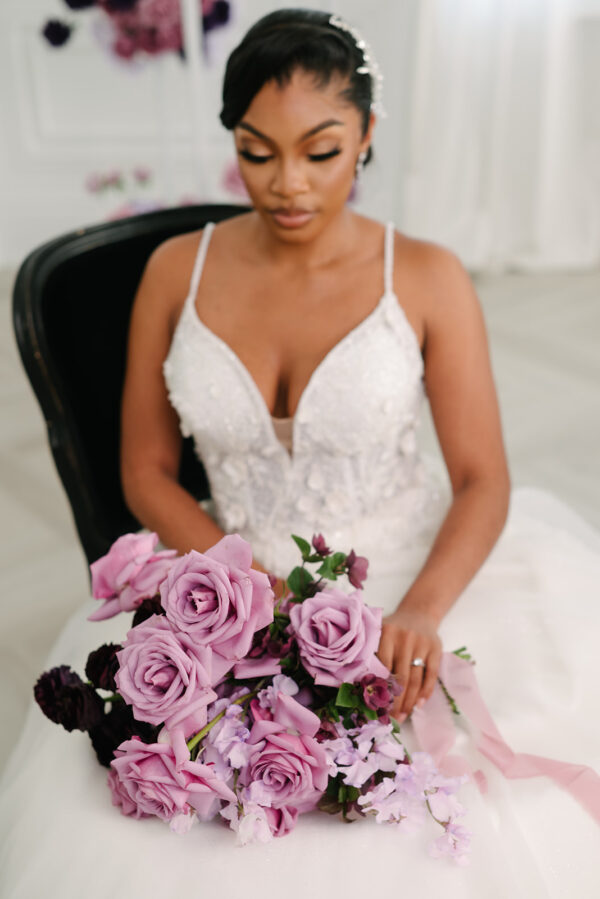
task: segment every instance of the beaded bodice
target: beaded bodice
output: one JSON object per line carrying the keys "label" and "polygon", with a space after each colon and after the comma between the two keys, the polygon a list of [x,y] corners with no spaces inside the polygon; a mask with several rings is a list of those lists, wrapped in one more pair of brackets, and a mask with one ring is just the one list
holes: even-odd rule
{"label": "beaded bodice", "polygon": [[375,309],[345,336],[325,356],[311,375],[291,422],[291,453],[277,436],[280,432],[252,376],[235,352],[200,319],[196,307],[196,296],[214,222],[204,226],[188,292],[163,369],[169,399],[179,416],[182,435],[193,437],[196,451],[205,468],[211,492],[210,512],[226,533],[238,532],[252,543],[258,560],[275,573],[285,575],[299,559],[291,532],[309,538],[320,531],[336,549],[351,549],[339,543],[354,542],[356,553],[379,552],[384,566],[387,553],[412,539],[418,528],[418,519],[433,498],[425,483],[425,470],[417,448],[416,432],[424,391],[424,368],[418,340],[392,287],[394,223],[385,226],[383,278],[385,289]]}

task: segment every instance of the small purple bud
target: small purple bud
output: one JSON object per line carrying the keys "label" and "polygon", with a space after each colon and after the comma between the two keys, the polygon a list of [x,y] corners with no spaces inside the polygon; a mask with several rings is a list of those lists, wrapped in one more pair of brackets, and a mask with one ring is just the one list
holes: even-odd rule
{"label": "small purple bud", "polygon": [[313,535],[312,541],[312,545],[316,552],[321,555],[324,556],[331,554],[331,549],[327,546],[323,536],[320,532],[318,535]]}
{"label": "small purple bud", "polygon": [[350,582],[356,589],[360,589],[364,580],[367,578],[367,571],[369,563],[367,557],[357,556],[352,548],[346,559],[348,578]]}

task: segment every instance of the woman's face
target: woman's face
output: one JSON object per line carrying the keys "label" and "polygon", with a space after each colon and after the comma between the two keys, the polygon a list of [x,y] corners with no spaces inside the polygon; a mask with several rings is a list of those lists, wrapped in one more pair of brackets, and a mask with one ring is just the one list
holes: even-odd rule
{"label": "woman's face", "polygon": [[369,146],[374,122],[372,114],[366,136],[361,139],[361,115],[357,107],[338,97],[346,82],[339,76],[333,77],[326,88],[316,88],[314,75],[298,68],[286,86],[280,88],[275,80],[268,81],[254,97],[243,118],[233,131],[241,174],[254,207],[273,233],[283,240],[297,242],[312,238],[343,209],[352,188],[358,154]]}

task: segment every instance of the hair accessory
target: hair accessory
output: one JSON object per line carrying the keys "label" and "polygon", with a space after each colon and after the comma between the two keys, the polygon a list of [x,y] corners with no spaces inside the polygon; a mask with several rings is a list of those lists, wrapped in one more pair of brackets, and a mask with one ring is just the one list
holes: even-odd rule
{"label": "hair accessory", "polygon": [[329,24],[350,34],[354,40],[357,47],[362,52],[363,62],[356,70],[359,74],[369,74],[371,78],[373,94],[373,99],[371,103],[371,110],[381,117],[386,119],[387,115],[382,103],[382,90],[383,76],[368,44],[357,29],[346,22],[334,13],[329,18]]}

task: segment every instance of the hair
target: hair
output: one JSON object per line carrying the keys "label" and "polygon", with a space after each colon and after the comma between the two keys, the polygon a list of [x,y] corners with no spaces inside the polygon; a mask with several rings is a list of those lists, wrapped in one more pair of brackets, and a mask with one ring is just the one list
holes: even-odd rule
{"label": "hair", "polygon": [[[286,8],[274,11],[259,19],[247,32],[242,40],[229,56],[224,75],[220,121],[230,131],[240,122],[254,97],[267,81],[275,79],[280,87],[288,83],[295,70],[302,69],[315,75],[318,88],[326,87],[336,72],[349,81],[340,94],[358,109],[362,118],[362,138],[367,133],[373,96],[372,75],[357,73],[356,69],[363,63],[363,56],[353,37],[345,31],[329,24],[330,13],[302,8]],[[372,158],[372,149],[369,145],[364,165]]]}

